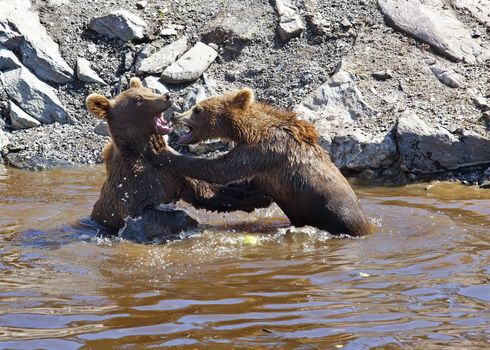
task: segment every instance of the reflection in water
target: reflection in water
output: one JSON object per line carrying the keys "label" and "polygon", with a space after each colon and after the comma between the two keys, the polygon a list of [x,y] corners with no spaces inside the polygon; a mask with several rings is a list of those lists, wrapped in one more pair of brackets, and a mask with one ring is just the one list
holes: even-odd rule
{"label": "reflection in water", "polygon": [[277,206],[251,214],[235,213],[226,215],[188,209],[203,225],[201,232],[182,241],[160,246],[149,246],[96,238],[97,229],[87,219],[104,177],[102,168],[87,168],[34,173],[0,168],[0,348],[19,349],[114,349],[118,348],[243,349],[311,349],[484,348],[490,337],[490,237],[490,191],[448,183],[379,188],[356,186],[364,207],[377,227],[376,233],[360,239],[338,239],[312,228],[290,228]]}

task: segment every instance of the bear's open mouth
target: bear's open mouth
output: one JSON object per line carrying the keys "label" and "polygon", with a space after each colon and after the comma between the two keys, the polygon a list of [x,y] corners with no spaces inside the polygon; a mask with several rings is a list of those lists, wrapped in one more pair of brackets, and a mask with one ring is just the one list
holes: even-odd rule
{"label": "bear's open mouth", "polygon": [[171,123],[166,121],[163,115],[163,113],[160,113],[154,116],[155,128],[158,134],[161,134],[165,135],[171,132],[172,130],[172,125]]}
{"label": "bear's open mouth", "polygon": [[193,142],[192,127],[187,123],[181,123],[182,127],[182,132],[178,140],[178,143],[184,145],[190,144]]}

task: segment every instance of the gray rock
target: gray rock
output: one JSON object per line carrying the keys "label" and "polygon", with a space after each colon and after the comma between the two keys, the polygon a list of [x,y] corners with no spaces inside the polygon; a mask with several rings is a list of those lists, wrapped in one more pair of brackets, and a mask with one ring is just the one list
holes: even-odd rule
{"label": "gray rock", "polygon": [[14,153],[10,152],[5,158],[5,163],[10,166],[17,168],[28,170],[32,170],[39,171],[51,169],[56,168],[68,168],[75,167],[73,163],[67,161],[56,159],[50,159],[37,155],[30,157],[22,152],[18,153]]}
{"label": "gray rock", "polygon": [[106,84],[99,76],[96,72],[92,70],[90,66],[90,62],[84,58],[78,56],[77,61],[77,75],[79,80],[84,82],[91,83],[95,83],[103,85],[107,85]]}
{"label": "gray rock", "polygon": [[55,122],[66,123],[71,123],[73,122],[65,108],[61,103],[56,95],[55,90],[45,83],[36,78],[29,70],[23,67],[0,73],[0,80],[9,98],[24,110],[28,114],[42,123],[51,123]]}
{"label": "gray rock", "polygon": [[287,41],[298,36],[305,30],[305,25],[297,12],[293,4],[288,0],[275,0],[275,6],[276,10],[279,16],[279,20],[278,33],[282,41]]}
{"label": "gray rock", "polygon": [[469,11],[474,17],[488,28],[490,28],[490,2],[486,0],[450,0],[451,4],[457,8],[457,9]]}
{"label": "gray rock", "polygon": [[198,85],[193,87],[185,97],[182,108],[185,111],[191,109],[195,104],[212,96],[216,95],[216,92],[214,88],[208,85]]}
{"label": "gray rock", "polygon": [[187,50],[187,41],[186,37],[183,37],[178,40],[164,47],[153,54],[152,54],[140,61],[139,65],[136,71],[137,74],[159,74],[163,72],[168,66],[175,62],[175,60]]}
{"label": "gray rock", "polygon": [[169,91],[166,86],[162,83],[159,77],[151,76],[147,76],[142,82],[144,86],[148,88],[153,90],[155,93],[162,94],[169,92]]}
{"label": "gray rock", "polygon": [[18,68],[22,67],[22,65],[14,53],[4,47],[4,46],[0,45],[0,71],[4,71]]}
{"label": "gray rock", "polygon": [[475,106],[483,112],[487,112],[490,111],[490,104],[486,98],[480,93],[476,91],[473,89],[467,89],[467,92],[470,97],[475,104]]}
{"label": "gray rock", "polygon": [[475,39],[472,38],[472,33],[456,16],[451,10],[445,10],[443,0],[433,0],[422,3],[418,0],[408,0],[404,1],[394,0],[378,0],[381,10],[388,21],[396,27],[421,41],[426,43],[445,56],[453,60],[460,61],[465,61],[470,63],[483,62],[490,58],[488,50],[482,48]]}
{"label": "gray rock", "polygon": [[178,30],[182,30],[186,28],[185,27],[180,25],[172,24],[170,24],[166,27],[161,29],[160,34],[160,36],[173,36],[178,34]]}
{"label": "gray rock", "polygon": [[94,131],[95,133],[102,136],[110,136],[110,132],[108,126],[108,125],[105,121],[101,121],[95,126]]}
{"label": "gray rock", "polygon": [[322,85],[305,98],[300,104],[295,107],[295,111],[299,113],[300,117],[313,123],[319,132],[325,145],[331,142],[329,138],[332,129],[341,127],[354,122],[361,116],[372,117],[376,115],[376,111],[364,101],[362,94],[349,73],[345,71],[340,71],[327,82]]}
{"label": "gray rock", "polygon": [[73,80],[73,71],[64,60],[59,53],[58,45],[53,41],[39,21],[37,13],[30,11],[30,1],[26,0],[0,0],[0,7],[2,10],[0,13],[0,44],[11,50],[18,50],[22,57],[23,64],[33,70],[38,77],[44,80],[61,84],[67,83]]}
{"label": "gray rock", "polygon": [[377,80],[384,81],[393,78],[393,73],[388,69],[386,70],[376,71],[371,73],[372,77]]}
{"label": "gray rock", "polygon": [[141,217],[135,218],[127,218],[125,221],[125,226],[119,230],[118,235],[120,238],[139,243],[163,243],[183,239],[185,231],[189,231],[194,229],[198,226],[198,222],[181,210],[161,210],[155,209],[145,211]]}
{"label": "gray rock", "polygon": [[330,148],[330,153],[333,161],[340,169],[363,170],[370,168],[381,168],[388,167],[395,163],[398,157],[397,145],[391,132],[377,135],[368,135],[357,129],[355,130],[343,130],[336,135],[333,139]]}
{"label": "gray rock", "polygon": [[[220,12],[206,27],[203,34],[203,39],[209,43],[214,43],[219,45],[238,41],[245,43],[253,40],[254,28],[244,16],[242,12],[234,10],[226,10]],[[245,8],[241,8],[244,12]]]}
{"label": "gray rock", "polygon": [[133,64],[135,59],[135,53],[129,50],[125,52],[124,57],[124,67],[125,71],[129,71],[131,68]]}
{"label": "gray rock", "polygon": [[11,125],[14,130],[25,129],[39,126],[40,122],[31,116],[26,113],[19,107],[14,103],[10,101],[10,115]]}
{"label": "gray rock", "polygon": [[440,82],[449,87],[454,88],[459,88],[463,86],[463,77],[455,72],[434,64],[434,65],[429,66],[433,74],[437,77]]}
{"label": "gray rock", "polygon": [[136,7],[139,9],[143,9],[147,6],[148,2],[144,0],[143,1],[139,1],[136,3]]}
{"label": "gray rock", "polygon": [[207,45],[199,41],[198,43],[188,51],[174,63],[163,71],[162,76],[162,80],[168,83],[183,83],[197,80],[216,58],[217,56],[217,52]]}
{"label": "gray rock", "polygon": [[0,129],[0,153],[2,153],[2,149],[8,145],[9,141],[8,137],[6,135],[2,129]]}
{"label": "gray rock", "polygon": [[114,11],[107,15],[92,19],[89,24],[89,28],[101,34],[103,34],[113,38],[118,38],[126,42],[135,39],[142,39],[144,35],[144,31],[147,25],[141,18],[125,10],[117,10],[119,11]]}
{"label": "gray rock", "polygon": [[442,127],[430,126],[413,113],[408,111],[399,117],[397,128],[397,137],[398,147],[401,158],[401,166],[403,170],[415,173],[433,173],[457,169],[463,167],[490,163],[490,138],[482,136],[470,131],[464,131],[457,135],[451,133]]}

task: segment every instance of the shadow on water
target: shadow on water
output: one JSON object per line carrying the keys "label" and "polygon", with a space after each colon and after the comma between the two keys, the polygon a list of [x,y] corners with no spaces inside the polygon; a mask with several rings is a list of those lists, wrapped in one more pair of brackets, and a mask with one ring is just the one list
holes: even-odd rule
{"label": "shadow on water", "polygon": [[187,212],[202,224],[197,232],[183,240],[163,245],[144,245],[112,239],[98,238],[102,228],[86,218],[98,196],[104,176],[102,167],[33,173],[0,168],[0,349],[118,349],[122,348],[235,349],[398,349],[403,348],[436,349],[484,348],[488,345],[490,318],[490,191],[448,183],[421,184],[398,187],[354,186],[363,206],[376,227],[375,233],[359,239],[337,239],[315,228],[291,228],[276,206],[251,213],[217,214],[186,208]]}

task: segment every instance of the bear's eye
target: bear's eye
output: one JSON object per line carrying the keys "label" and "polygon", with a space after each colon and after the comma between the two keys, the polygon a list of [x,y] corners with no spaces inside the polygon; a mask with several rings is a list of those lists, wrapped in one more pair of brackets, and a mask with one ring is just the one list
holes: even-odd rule
{"label": "bear's eye", "polygon": [[197,114],[199,114],[202,110],[202,108],[198,106],[196,106],[195,108],[194,106],[193,112]]}
{"label": "bear's eye", "polygon": [[136,99],[136,103],[137,105],[141,105],[143,102],[143,98],[141,96],[137,96]]}

